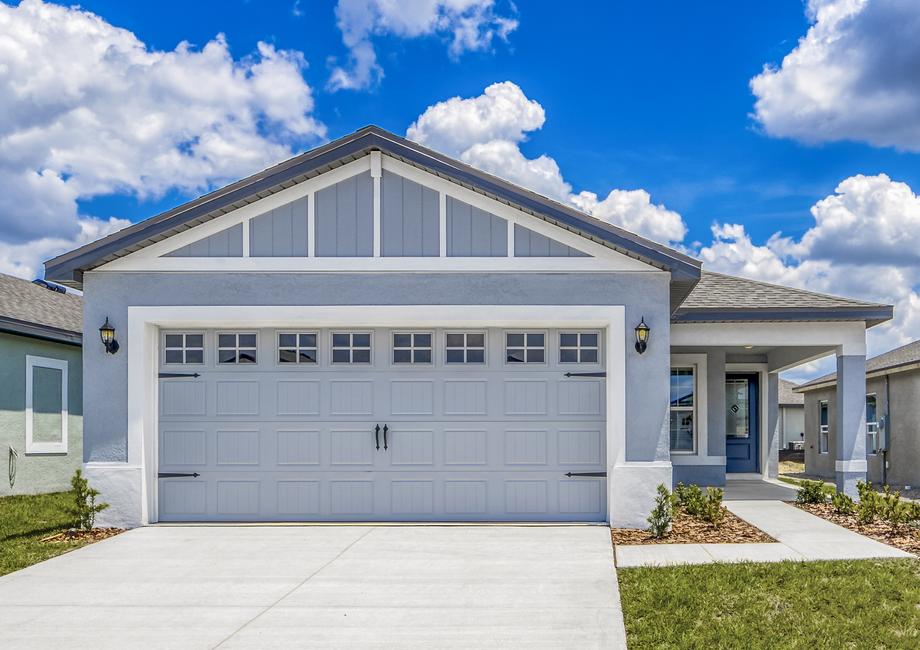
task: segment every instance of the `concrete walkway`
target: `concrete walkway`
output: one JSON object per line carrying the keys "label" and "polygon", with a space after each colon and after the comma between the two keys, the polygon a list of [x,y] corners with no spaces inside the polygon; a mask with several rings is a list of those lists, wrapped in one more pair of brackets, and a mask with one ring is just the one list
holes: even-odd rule
{"label": "concrete walkway", "polygon": [[608,528],[601,526],[354,526],[285,526],[147,527],[129,532],[0,578],[0,648],[17,648],[394,648],[570,647],[587,648],[625,648],[625,635]]}
{"label": "concrete walkway", "polygon": [[778,542],[759,544],[672,544],[650,545],[617,545],[615,551],[618,568],[689,564],[705,564],[719,562],[763,562],[847,559],[895,558],[912,557],[912,555],[839,526],[781,501],[757,500],[734,500],[725,502],[726,507],[733,513],[773,537]]}

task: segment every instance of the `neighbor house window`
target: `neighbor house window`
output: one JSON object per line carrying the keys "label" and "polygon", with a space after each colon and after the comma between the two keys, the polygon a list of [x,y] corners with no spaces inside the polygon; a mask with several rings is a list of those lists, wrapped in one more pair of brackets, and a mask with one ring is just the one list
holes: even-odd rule
{"label": "neighbor house window", "polygon": [[257,360],[257,335],[253,333],[218,333],[218,364],[255,364]]}
{"label": "neighbor house window", "polygon": [[866,396],[866,442],[867,448],[866,450],[868,454],[877,454],[878,450],[878,428],[877,405],[877,399],[875,394],[870,394]]}
{"label": "neighbor house window", "polygon": [[475,364],[485,363],[485,334],[481,332],[466,332],[464,333],[446,333],[446,362],[452,364],[460,363]]}
{"label": "neighbor house window", "polygon": [[599,359],[599,335],[595,332],[565,332],[559,334],[560,348],[560,363],[597,363]]}
{"label": "neighbor house window", "polygon": [[68,447],[68,362],[63,360],[26,355],[25,414],[26,453],[67,453]]}
{"label": "neighbor house window", "polygon": [[432,360],[432,334],[415,332],[395,332],[393,336],[393,364],[430,364]]}
{"label": "neighbor house window", "polygon": [[284,364],[300,363],[315,364],[318,360],[318,334],[314,332],[300,332],[292,333],[284,332],[278,334],[278,362]]}
{"label": "neighbor house window", "polygon": [[204,335],[200,333],[166,333],[164,339],[164,360],[166,364],[204,364]]}
{"label": "neighbor house window", "polygon": [[338,364],[369,364],[371,360],[371,333],[355,333],[333,332],[332,337],[332,362]]}
{"label": "neighbor house window", "polygon": [[672,452],[686,453],[695,451],[695,370],[693,366],[688,367],[672,367],[670,373],[670,448]]}
{"label": "neighbor house window", "polygon": [[545,360],[545,333],[534,333],[506,332],[506,362],[511,363],[543,363]]}
{"label": "neighbor house window", "polygon": [[819,453],[828,453],[828,437],[829,433],[828,418],[828,403],[825,399],[819,402]]}

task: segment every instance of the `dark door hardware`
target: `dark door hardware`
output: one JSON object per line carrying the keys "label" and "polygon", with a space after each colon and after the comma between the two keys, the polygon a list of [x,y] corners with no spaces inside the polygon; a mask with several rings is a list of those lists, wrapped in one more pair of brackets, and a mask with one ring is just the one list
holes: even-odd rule
{"label": "dark door hardware", "polygon": [[194,473],[179,473],[163,472],[158,473],[158,478],[169,478],[192,477],[196,478],[200,476],[200,474],[196,472]]}
{"label": "dark door hardware", "polygon": [[376,449],[379,450],[380,448],[379,439],[380,427],[378,423],[375,428],[375,433]]}
{"label": "dark door hardware", "polygon": [[196,378],[201,375],[198,373],[182,373],[166,372],[162,372],[158,374],[158,378],[175,378],[192,377]]}
{"label": "dark door hardware", "polygon": [[607,471],[603,471],[601,472],[569,472],[564,475],[567,477],[607,477]]}
{"label": "dark door hardware", "polygon": [[599,372],[568,372],[563,375],[566,377],[605,377],[608,375],[604,370]]}
{"label": "dark door hardware", "polygon": [[387,439],[388,425],[385,424],[383,428],[384,440],[384,450],[388,450]]}

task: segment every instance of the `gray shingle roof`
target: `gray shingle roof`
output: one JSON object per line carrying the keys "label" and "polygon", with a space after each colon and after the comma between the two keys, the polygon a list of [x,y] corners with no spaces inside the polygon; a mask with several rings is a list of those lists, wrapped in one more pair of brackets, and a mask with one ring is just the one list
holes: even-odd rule
{"label": "gray shingle roof", "polygon": [[[866,360],[866,374],[878,372],[882,374],[886,371],[895,369],[910,364],[920,363],[920,339]],[[812,380],[797,387],[798,390],[813,388],[818,385],[836,384],[836,371]]]}
{"label": "gray shingle roof", "polygon": [[82,297],[71,293],[59,293],[25,280],[0,273],[0,330],[8,331],[75,343],[79,343],[82,337]]}
{"label": "gray shingle roof", "polygon": [[892,306],[866,302],[711,272],[703,270],[700,280],[675,313],[673,321],[679,322],[767,321],[774,320],[866,320],[870,326],[892,318]]}
{"label": "gray shingle roof", "polygon": [[796,393],[793,389],[797,386],[794,382],[780,378],[779,382],[778,401],[779,405],[804,405],[804,395],[800,393]]}

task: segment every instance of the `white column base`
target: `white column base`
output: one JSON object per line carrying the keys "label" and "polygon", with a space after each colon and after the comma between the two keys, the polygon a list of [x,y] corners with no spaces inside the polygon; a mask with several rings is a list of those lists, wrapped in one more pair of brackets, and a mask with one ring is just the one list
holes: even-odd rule
{"label": "white column base", "polygon": [[644,529],[648,527],[647,519],[653,507],[658,485],[663,483],[670,491],[672,487],[672,465],[670,461],[653,461],[649,462],[625,462],[614,466],[612,475],[608,476],[610,501],[609,508],[610,527]]}
{"label": "white column base", "polygon": [[130,528],[137,527],[145,524],[143,512],[143,485],[144,475],[141,467],[124,463],[91,462],[84,464],[84,474],[91,487],[100,491],[97,502],[109,503],[109,507],[98,514],[95,521],[96,527],[107,527]]}

